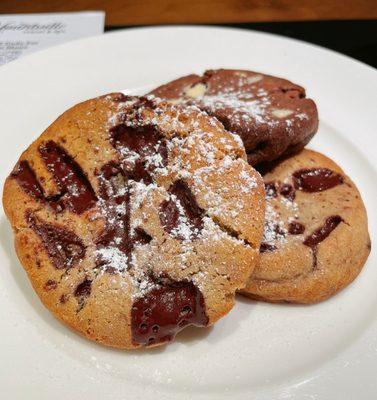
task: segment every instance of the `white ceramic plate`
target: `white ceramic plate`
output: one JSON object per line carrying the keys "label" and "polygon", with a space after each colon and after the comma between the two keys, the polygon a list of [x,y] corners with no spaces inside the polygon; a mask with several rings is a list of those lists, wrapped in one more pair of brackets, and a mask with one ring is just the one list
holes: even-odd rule
{"label": "white ceramic plate", "polygon": [[[248,399],[375,399],[377,395],[377,268],[374,248],[362,273],[355,283],[329,301],[313,306],[273,305],[253,302],[240,298],[234,310],[211,329],[190,329],[183,332],[172,345],[154,350],[125,352],[101,347],[74,334],[52,317],[35,295],[14,253],[11,231],[2,211],[0,211],[0,390],[2,399],[113,399]],[[228,29],[196,27],[134,29],[78,41],[40,52],[0,68],[0,179],[1,185],[21,152],[66,108],[82,100],[119,89],[141,90],[190,72],[200,72],[207,68],[226,67],[244,68],[282,76],[305,86],[308,93],[318,103],[321,120],[320,130],[309,146],[323,152],[337,161],[359,186],[368,211],[372,243],[377,244],[376,226],[377,216],[376,134],[377,76],[376,70],[339,54],[304,43],[267,34]]]}

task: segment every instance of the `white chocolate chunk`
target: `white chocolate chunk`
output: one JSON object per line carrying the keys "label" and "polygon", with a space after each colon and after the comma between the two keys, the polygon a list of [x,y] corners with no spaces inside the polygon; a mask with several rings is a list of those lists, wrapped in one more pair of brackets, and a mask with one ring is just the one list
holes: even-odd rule
{"label": "white chocolate chunk", "polygon": [[170,99],[169,102],[170,103],[175,105],[178,104],[182,103],[182,99],[176,98],[178,99]]}
{"label": "white chocolate chunk", "polygon": [[254,75],[254,76],[247,78],[247,82],[248,84],[252,84],[257,82],[263,79],[263,76],[261,75]]}
{"label": "white chocolate chunk", "polygon": [[285,118],[289,116],[293,113],[293,111],[288,109],[275,109],[270,113],[277,118]]}
{"label": "white chocolate chunk", "polygon": [[185,95],[189,97],[194,98],[202,97],[204,94],[206,90],[206,85],[202,83],[199,83],[195,85],[186,89],[185,91]]}

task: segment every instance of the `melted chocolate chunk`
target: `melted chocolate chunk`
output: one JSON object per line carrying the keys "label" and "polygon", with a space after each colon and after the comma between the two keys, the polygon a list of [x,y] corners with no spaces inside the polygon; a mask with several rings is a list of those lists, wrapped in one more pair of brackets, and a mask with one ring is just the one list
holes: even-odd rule
{"label": "melted chocolate chunk", "polygon": [[[165,231],[172,235],[173,230],[176,230],[179,225],[179,221],[180,213],[177,204],[171,198],[162,202],[159,207],[159,213],[160,221]],[[183,239],[182,237],[179,238]]]}
{"label": "melted chocolate chunk", "polygon": [[172,341],[178,332],[188,325],[205,326],[209,323],[205,311],[205,305],[203,296],[197,287],[191,282],[171,282],[163,284],[156,284],[156,287],[134,302],[131,313],[132,322],[131,326],[134,344],[139,344],[144,346]]}
{"label": "melted chocolate chunk", "polygon": [[[146,245],[152,240],[151,236],[139,227],[131,231],[130,181],[142,181],[146,184],[150,184],[153,180],[154,169],[166,166],[167,162],[167,148],[166,141],[153,126],[148,126],[133,128],[121,123],[110,130],[110,142],[118,152],[122,161],[121,166],[111,162],[102,167],[100,174],[100,195],[103,200],[104,213],[107,221],[104,231],[97,242],[97,248],[116,248],[126,255],[125,269],[131,267],[131,256],[135,245]],[[96,263],[110,272],[114,270],[109,261],[100,256]]]}
{"label": "melted chocolate chunk", "polygon": [[35,172],[31,168],[27,161],[21,161],[14,170],[11,175],[16,179],[18,183],[26,193],[39,200],[44,200],[44,196],[42,188],[36,177]]}
{"label": "melted chocolate chunk", "polygon": [[40,237],[45,248],[56,269],[63,269],[72,267],[85,257],[85,248],[80,238],[74,233],[65,228],[38,220],[33,215],[27,215],[26,218],[31,228]]}
{"label": "melted chocolate chunk", "polygon": [[[104,231],[96,243],[98,248],[116,248],[126,255],[126,262],[125,269],[129,268],[131,264],[131,255],[135,245],[139,244],[141,245],[148,244],[153,238],[141,228],[137,227],[132,233],[131,230],[130,219],[131,221],[130,193],[128,183],[128,179],[121,168],[113,163],[108,163],[102,169],[100,175],[100,193],[101,197],[104,201],[103,205],[106,218],[106,225]],[[108,260],[106,261],[99,256],[97,263],[108,271],[112,271],[112,267]]]}
{"label": "melted chocolate chunk", "polygon": [[277,196],[277,186],[275,182],[266,182],[265,185],[266,198],[268,199],[271,198],[276,198]]}
{"label": "melted chocolate chunk", "polygon": [[285,237],[286,235],[286,230],[282,227],[281,227],[279,223],[274,223],[273,226],[273,231],[279,236]]}
{"label": "melted chocolate chunk", "polygon": [[149,234],[142,229],[142,228],[139,227],[134,230],[134,234],[133,236],[135,243],[142,244],[142,245],[147,244],[151,242],[152,238]]}
{"label": "melted chocolate chunk", "polygon": [[302,234],[305,230],[305,226],[299,222],[295,221],[294,221],[290,223],[288,227],[288,232],[293,235],[297,235]]}
{"label": "melted chocolate chunk", "polygon": [[292,185],[288,184],[283,184],[280,189],[280,194],[289,200],[292,201],[295,199],[295,191]]}
{"label": "melted chocolate chunk", "polygon": [[110,140],[112,144],[119,152],[123,159],[123,168],[128,178],[138,182],[142,181],[146,184],[150,184],[153,180],[153,173],[156,168],[161,168],[167,166],[167,148],[166,141],[158,132],[154,126],[147,126],[136,128],[121,124],[114,127],[110,130]]}
{"label": "melted chocolate chunk", "polygon": [[260,246],[260,253],[271,252],[276,250],[277,248],[276,246],[269,244],[265,242],[262,242]]}
{"label": "melted chocolate chunk", "polygon": [[293,173],[293,179],[294,185],[296,189],[301,190],[305,192],[318,192],[326,190],[334,187],[338,185],[343,184],[344,180],[343,176],[329,169],[325,168],[313,168],[311,169],[301,169]]}
{"label": "melted chocolate chunk", "polygon": [[77,297],[87,297],[89,296],[91,292],[91,288],[92,282],[91,280],[86,279],[82,282],[76,287],[74,295]]}
{"label": "melted chocolate chunk", "polygon": [[93,190],[87,178],[80,167],[62,148],[52,141],[50,141],[40,146],[39,151],[48,169],[52,174],[55,181],[62,192],[60,196],[59,203],[63,205],[75,213],[80,214],[94,206],[97,200]]}
{"label": "melted chocolate chunk", "polygon": [[330,234],[343,220],[340,216],[336,215],[335,216],[331,216],[327,218],[322,226],[316,230],[311,234],[305,238],[303,244],[311,248],[315,247],[329,236]]}
{"label": "melted chocolate chunk", "polygon": [[16,167],[12,173],[11,176],[15,178],[24,191],[29,195],[35,199],[41,202],[45,203],[49,205],[56,211],[62,211],[62,206],[58,202],[58,198],[54,197],[45,198],[43,190],[33,170],[27,161],[21,161]]}
{"label": "melted chocolate chunk", "polygon": [[109,162],[102,167],[99,173],[97,173],[100,179],[100,198],[107,201],[110,200],[114,200],[114,197],[119,197],[119,193],[127,186],[127,181],[124,176],[124,172],[120,166],[114,162]]}
{"label": "melted chocolate chunk", "polygon": [[340,216],[336,215],[337,216],[331,216],[326,219],[324,224],[310,235],[305,238],[303,244],[311,248],[313,253],[313,269],[315,269],[317,265],[317,248],[320,243],[327,238],[330,234],[343,220]]}
{"label": "melted chocolate chunk", "polygon": [[84,307],[86,302],[86,298],[90,296],[91,292],[91,289],[92,281],[87,279],[84,279],[76,288],[74,294],[76,298],[78,305],[76,312],[80,312],[83,308]]}
{"label": "melted chocolate chunk", "polygon": [[113,177],[120,173],[122,173],[122,170],[118,164],[114,161],[111,161],[104,165],[103,165],[99,173],[96,171],[99,176],[105,178],[103,179],[109,180]]}
{"label": "melted chocolate chunk", "polygon": [[[133,244],[131,236],[130,217],[130,198],[129,187],[126,185],[123,174],[113,166],[105,166],[104,169],[108,174],[110,169],[116,174],[101,180],[101,194],[106,201],[104,203],[104,215],[106,215],[106,225],[104,231],[97,242],[97,248],[103,248],[111,247],[118,249],[127,256],[127,264],[125,268],[129,267]],[[99,259],[99,264],[104,265],[101,259]]]}
{"label": "melted chocolate chunk", "polygon": [[203,228],[203,210],[199,207],[193,194],[185,182],[181,180],[174,183],[169,189],[170,198],[160,204],[159,211],[160,221],[165,231],[170,234],[181,240],[186,239],[180,231],[180,224],[184,224],[190,231],[189,235],[191,239],[196,238]]}

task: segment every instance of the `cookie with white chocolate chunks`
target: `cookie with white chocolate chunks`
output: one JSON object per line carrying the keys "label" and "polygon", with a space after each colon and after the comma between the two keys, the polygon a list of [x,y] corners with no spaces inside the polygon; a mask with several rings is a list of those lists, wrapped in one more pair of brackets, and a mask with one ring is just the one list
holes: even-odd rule
{"label": "cookie with white chocolate chunks", "polygon": [[310,140],[317,131],[318,123],[318,116],[316,106],[312,100],[305,97],[305,89],[287,80],[251,71],[219,69],[206,71],[202,76],[193,74],[174,80],[155,89],[150,93],[156,96],[176,103],[193,104],[220,120],[226,129],[241,136],[245,146],[249,163],[253,165],[274,160],[278,158],[301,150]]}
{"label": "cookie with white chocolate chunks", "polygon": [[326,299],[341,290],[354,280],[361,270],[370,252],[370,241],[368,231],[366,210],[356,186],[333,161],[321,154],[310,150],[303,150],[302,152],[281,162],[270,172],[264,176],[266,191],[266,216],[264,236],[261,247],[261,256],[259,264],[255,269],[242,293],[257,299],[274,302],[313,303]]}
{"label": "cookie with white chocolate chunks", "polygon": [[176,333],[188,325],[210,326],[233,307],[236,290],[243,287],[257,261],[263,229],[265,198],[263,180],[257,172],[247,164],[244,149],[238,137],[227,132],[217,120],[192,107],[184,108],[154,99],[111,94],[78,104],[63,114],[23,153],[5,184],[3,200],[5,210],[14,230],[16,251],[37,293],[47,308],[57,317],[80,334],[103,344],[120,348],[161,345],[174,339]]}

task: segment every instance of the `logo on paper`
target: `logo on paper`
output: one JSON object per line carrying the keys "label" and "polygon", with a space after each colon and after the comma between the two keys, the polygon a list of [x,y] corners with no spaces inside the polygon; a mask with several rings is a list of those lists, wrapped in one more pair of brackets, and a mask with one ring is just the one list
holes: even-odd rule
{"label": "logo on paper", "polygon": [[28,34],[60,34],[65,32],[66,24],[58,22],[48,23],[44,24],[38,23],[22,23],[6,22],[4,23],[0,23],[0,34],[7,32],[16,32]]}

